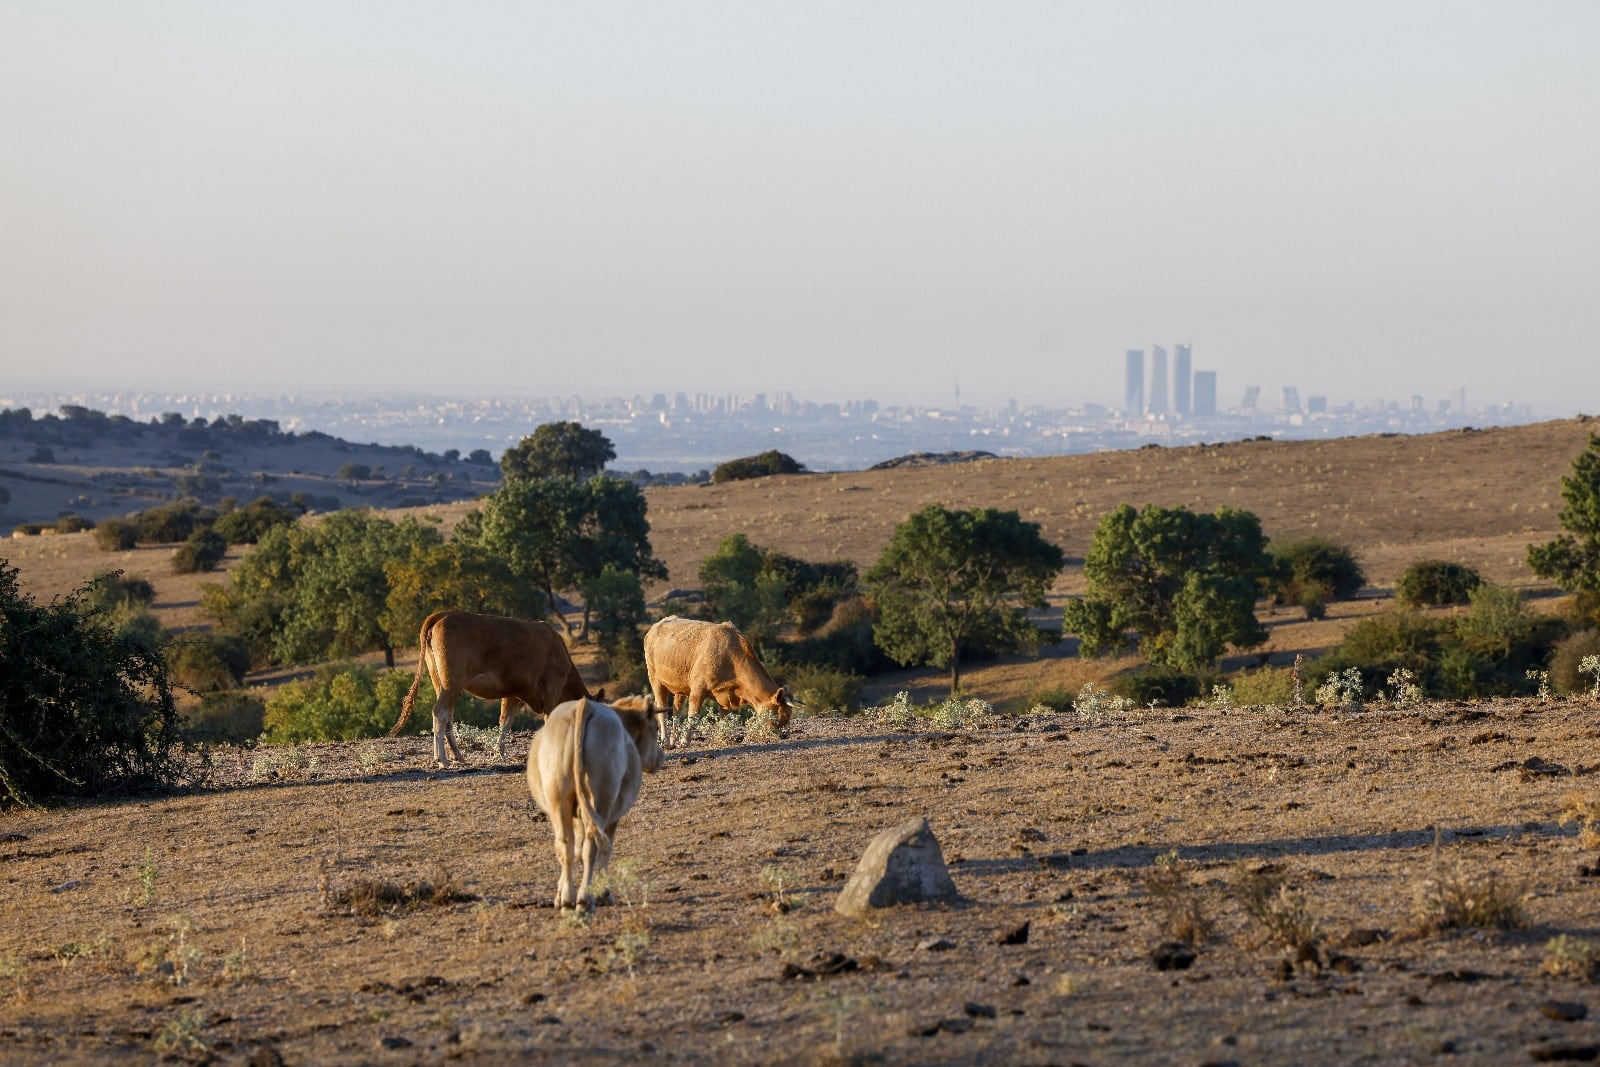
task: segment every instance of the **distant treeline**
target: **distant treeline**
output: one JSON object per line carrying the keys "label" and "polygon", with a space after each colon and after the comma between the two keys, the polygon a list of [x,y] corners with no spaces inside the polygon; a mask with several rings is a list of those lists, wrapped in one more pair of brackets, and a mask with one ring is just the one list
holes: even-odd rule
{"label": "distant treeline", "polygon": [[[62,405],[58,414],[48,413],[36,417],[29,408],[0,409],[0,437],[12,437],[44,445],[91,444],[95,439],[132,440],[150,435],[194,448],[230,444],[288,444],[296,441],[340,442],[322,431],[284,432],[275,419],[247,419],[235,413],[209,420],[199,416],[188,420],[181,413],[167,412],[142,422],[124,415],[106,413],[78,405]],[[413,445],[381,446],[396,453],[453,463],[464,460],[459,450],[451,449],[435,455]],[[475,449],[465,457],[464,462],[492,466],[496,459],[485,449]]]}

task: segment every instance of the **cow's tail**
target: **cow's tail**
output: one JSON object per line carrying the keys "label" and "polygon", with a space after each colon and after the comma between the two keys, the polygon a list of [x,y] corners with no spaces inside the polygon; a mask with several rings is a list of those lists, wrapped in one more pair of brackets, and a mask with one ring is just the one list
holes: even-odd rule
{"label": "cow's tail", "polygon": [[401,716],[389,733],[390,738],[397,736],[404,727],[412,713],[429,654],[429,643],[435,618],[431,616],[423,622],[419,637],[419,651],[417,669],[412,683],[402,702]]}
{"label": "cow's tail", "polygon": [[585,836],[592,834],[595,838],[601,856],[609,855],[610,843],[604,824],[599,815],[591,783],[585,770],[584,759],[585,734],[590,720],[588,699],[578,700],[572,734],[572,772],[575,796]]}

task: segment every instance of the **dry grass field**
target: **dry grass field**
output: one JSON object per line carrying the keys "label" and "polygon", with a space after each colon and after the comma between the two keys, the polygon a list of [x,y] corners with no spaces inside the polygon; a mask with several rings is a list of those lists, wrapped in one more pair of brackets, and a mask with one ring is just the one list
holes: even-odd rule
{"label": "dry grass field", "polygon": [[[1320,710],[1307,707],[1027,711],[1030,691],[1103,679],[1117,667],[1051,651],[966,672],[970,693],[1009,713],[904,729],[875,716],[798,718],[785,738],[675,749],[620,830],[612,900],[584,923],[550,909],[556,873],[547,824],[533,814],[518,765],[498,766],[479,748],[471,771],[430,772],[425,738],[211,754],[211,786],[186,795],[0,813],[0,1060],[9,1063],[594,1063],[1186,1064],[1559,1062],[1600,1057],[1595,961],[1600,938],[1600,701],[1583,698]],[[1286,614],[1269,620],[1275,657],[1331,646],[1352,617],[1384,609],[1384,589],[1415,558],[1470,562],[1492,579],[1547,593],[1522,566],[1524,547],[1558,532],[1559,482],[1596,424],[1570,421],[1507,430],[1305,443],[1267,442],[781,479],[649,492],[652,539],[676,586],[692,586],[698,562],[729,532],[799,556],[871,563],[899,520],[924,503],[1014,508],[1079,561],[1100,515],[1121,502],[1255,510],[1270,536],[1323,533],[1357,549],[1375,589],[1316,625]],[[870,837],[919,814],[930,819],[963,900],[951,905],[891,908],[867,922],[836,915],[831,904]],[[167,574],[164,548],[102,555],[85,534],[8,541],[1,549],[33,596],[49,597],[110,566],[149,577],[168,625],[199,626],[198,578]],[[871,695],[938,693],[937,673],[912,671],[875,681]],[[1075,564],[1062,575],[1057,597],[1082,588]],[[433,510],[448,524],[464,505]]]}

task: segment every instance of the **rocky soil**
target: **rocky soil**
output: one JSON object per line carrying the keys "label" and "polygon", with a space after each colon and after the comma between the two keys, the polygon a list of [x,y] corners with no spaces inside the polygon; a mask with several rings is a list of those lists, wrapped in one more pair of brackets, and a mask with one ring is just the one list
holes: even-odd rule
{"label": "rocky soil", "polygon": [[[587,921],[550,909],[556,871],[547,825],[533,813],[519,767],[479,764],[464,772],[426,771],[426,738],[212,754],[213,787],[191,794],[0,815],[0,1041],[6,1063],[336,1063],[537,1062],[1143,1064],[1506,1063],[1591,1059],[1600,1053],[1600,992],[1582,958],[1600,942],[1600,855],[1578,812],[1600,806],[1600,703],[1575,699],[1366,709],[1200,709],[1030,715],[900,729],[873,717],[797,719],[786,738],[676,750],[621,828],[611,900]],[[961,900],[844,918],[832,904],[874,834],[922,814],[939,839]],[[1442,926],[1440,900],[1497,904],[1508,926]]]}

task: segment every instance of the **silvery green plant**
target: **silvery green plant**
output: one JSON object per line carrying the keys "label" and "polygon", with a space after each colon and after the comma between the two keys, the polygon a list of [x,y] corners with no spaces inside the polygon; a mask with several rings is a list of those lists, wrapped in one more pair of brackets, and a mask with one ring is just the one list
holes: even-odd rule
{"label": "silvery green plant", "polygon": [[1334,673],[1316,690],[1315,699],[1318,704],[1355,708],[1361,708],[1364,692],[1364,688],[1359,668],[1351,667],[1340,673]]}
{"label": "silvery green plant", "polygon": [[1397,706],[1405,708],[1420,704],[1424,698],[1422,690],[1415,684],[1413,673],[1407,668],[1399,667],[1389,676],[1388,683],[1391,687],[1392,699]]}
{"label": "silvery green plant", "polygon": [[1600,699],[1600,655],[1587,655],[1580,661],[1579,674],[1593,674],[1595,678],[1595,685],[1590,695]]}

